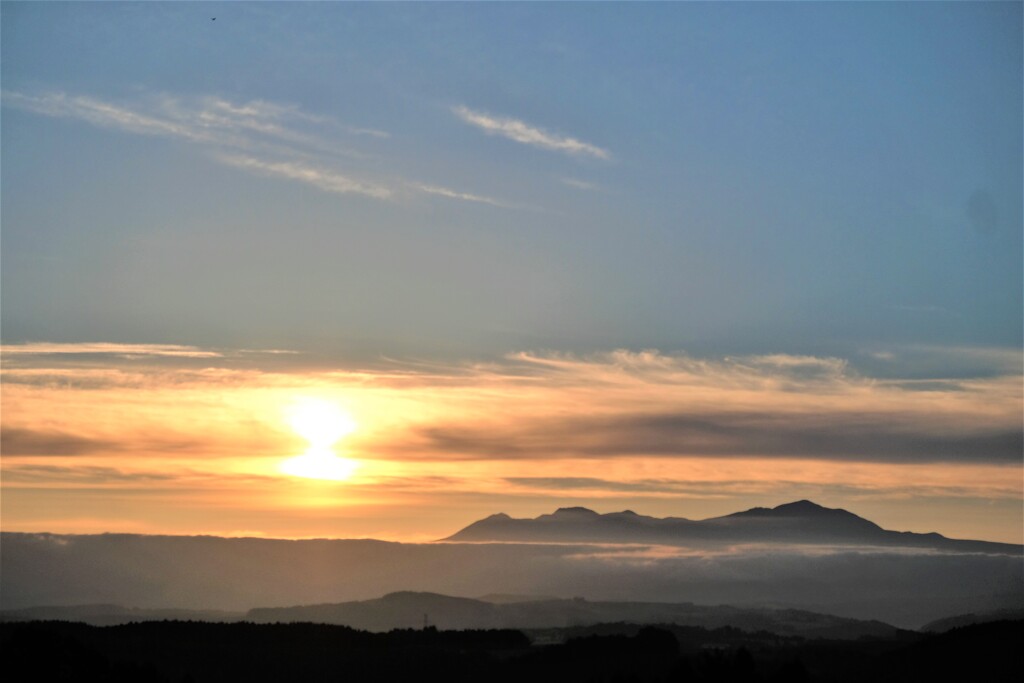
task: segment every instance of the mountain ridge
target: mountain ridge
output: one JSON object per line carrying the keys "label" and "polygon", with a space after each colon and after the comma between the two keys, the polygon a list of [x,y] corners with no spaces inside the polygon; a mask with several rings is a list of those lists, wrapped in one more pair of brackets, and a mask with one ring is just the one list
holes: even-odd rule
{"label": "mountain ridge", "polygon": [[807,610],[721,605],[700,605],[688,602],[592,601],[581,598],[548,598],[509,602],[451,596],[433,592],[397,591],[376,599],[272,608],[253,608],[244,617],[253,623],[306,622],[342,625],[373,631],[421,627],[425,622],[443,629],[535,629],[589,626],[604,623],[660,623],[709,628],[731,627],[752,631],[764,631],[778,635],[853,640],[865,637],[892,637],[901,630],[880,620],[851,619]]}
{"label": "mountain ridge", "polygon": [[831,544],[900,547],[959,552],[1013,553],[1022,551],[1021,545],[968,539],[951,539],[935,532],[922,533],[888,530],[873,522],[841,508],[829,508],[805,499],[779,505],[773,508],[756,507],[722,516],[698,520],[676,517],[659,518],[638,514],[631,510],[601,514],[584,507],[563,507],[531,519],[515,518],[501,512],[474,522],[441,541],[448,542],[548,542],[571,543],[631,543],[687,546],[691,545],[753,543]]}

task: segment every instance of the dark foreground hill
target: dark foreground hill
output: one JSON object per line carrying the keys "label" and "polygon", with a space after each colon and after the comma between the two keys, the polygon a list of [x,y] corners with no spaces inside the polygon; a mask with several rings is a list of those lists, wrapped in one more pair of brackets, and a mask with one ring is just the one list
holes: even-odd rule
{"label": "dark foreground hill", "polygon": [[444,540],[472,542],[646,543],[700,547],[721,544],[834,544],[925,549],[944,551],[986,553],[1021,553],[1020,545],[971,540],[949,539],[937,533],[918,533],[887,530],[868,520],[842,509],[827,508],[805,500],[769,508],[758,507],[724,516],[702,520],[669,517],[658,518],[636,514],[632,511],[601,514],[582,507],[566,508],[531,519],[516,519],[500,513],[475,522]]}
{"label": "dark foreground hill", "polygon": [[900,681],[906,683],[952,680],[1018,681],[1024,673],[1024,664],[1017,647],[1024,637],[1024,621],[966,626],[940,635],[917,635],[855,641],[807,641],[733,629],[656,628],[617,628],[581,633],[553,646],[531,646],[524,634],[514,631],[473,631],[401,630],[379,635],[337,626],[302,624],[217,624],[194,622],[154,622],[107,627],[62,622],[0,623],[0,643],[6,680],[130,681],[140,683],[173,681],[324,682],[370,683],[399,681],[504,682],[529,680],[533,683],[700,681],[711,683]]}

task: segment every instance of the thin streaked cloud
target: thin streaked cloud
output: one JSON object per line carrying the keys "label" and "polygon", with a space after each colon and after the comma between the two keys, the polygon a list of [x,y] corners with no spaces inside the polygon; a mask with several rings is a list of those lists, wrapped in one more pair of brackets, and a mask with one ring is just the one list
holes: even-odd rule
{"label": "thin streaked cloud", "polygon": [[453,113],[466,123],[474,126],[489,134],[496,135],[527,145],[577,156],[588,156],[604,160],[611,159],[611,153],[605,149],[579,139],[550,132],[514,118],[494,116],[483,112],[473,110],[463,105],[452,107]]}
{"label": "thin streaked cloud", "polygon": [[177,137],[196,142],[218,142],[222,144],[241,145],[245,142],[237,138],[218,137],[212,130],[206,130],[201,126],[178,122],[169,117],[150,113],[85,96],[74,96],[59,92],[47,93],[38,96],[6,91],[1,95],[5,105],[52,117],[79,119],[101,127],[115,128],[138,134]]}
{"label": "thin streaked cloud", "polygon": [[570,177],[565,177],[559,179],[562,184],[577,189],[587,191],[599,191],[603,189],[597,184]]}
{"label": "thin streaked cloud", "polygon": [[307,184],[329,193],[346,194],[360,194],[379,199],[393,198],[394,192],[391,188],[358,180],[334,171],[299,161],[268,161],[245,155],[218,155],[217,158],[221,163],[264,176],[282,178]]}
{"label": "thin streaked cloud", "polygon": [[[336,130],[365,132],[373,129],[355,128],[328,118],[306,114],[294,106],[261,101],[236,104],[219,97],[179,97],[163,94],[127,103],[110,102],[95,97],[55,92],[32,95],[5,90],[2,97],[5,105],[53,117],[79,119],[101,127],[115,128],[129,133],[181,138],[189,141],[245,149],[273,147],[275,143],[293,145],[344,154],[349,152],[340,141],[323,138],[314,130],[300,130],[295,126],[300,122],[325,126]],[[384,131],[371,131],[380,136],[388,136]]]}
{"label": "thin streaked cloud", "polygon": [[[894,494],[889,488],[870,481],[858,482],[844,482],[838,477],[831,481],[821,479],[814,481],[795,479],[768,480],[764,478],[735,479],[713,478],[705,480],[681,479],[609,479],[589,477],[557,476],[549,477],[521,476],[502,479],[522,495],[572,492],[602,499],[633,497],[674,499],[680,497],[712,498],[725,495],[754,497],[775,494],[780,489],[785,489],[787,498],[816,498],[826,491],[834,495],[879,497]],[[904,496],[917,495],[933,497],[970,498],[997,497],[1001,499],[1013,499],[1019,495],[1019,489],[1008,481],[998,483],[977,479],[954,482],[930,481],[926,476],[923,480],[907,483],[899,493]]]}
{"label": "thin streaked cloud", "polygon": [[93,354],[99,354],[129,357],[142,356],[161,356],[203,358],[218,358],[224,355],[220,352],[193,346],[165,344],[130,344],[101,342],[93,343],[62,343],[36,342],[20,344],[6,344],[0,347],[0,354],[5,355]]}
{"label": "thin streaked cloud", "polygon": [[34,95],[11,91],[3,91],[3,105],[50,117],[73,119],[131,134],[178,139],[212,150],[211,158],[217,162],[255,175],[302,183],[331,194],[360,195],[379,200],[393,200],[400,196],[431,195],[457,201],[488,205],[500,208],[520,208],[515,204],[479,194],[432,183],[411,182],[394,173],[371,180],[357,168],[339,168],[336,159],[342,157],[355,161],[368,158],[370,154],[352,149],[338,135],[376,139],[391,138],[390,132],[370,127],[350,125],[332,118],[306,112],[294,105],[258,100],[236,103],[218,96],[184,97],[161,94],[127,103],[106,101],[96,97],[55,92]]}
{"label": "thin streaked cloud", "polygon": [[441,196],[446,198],[486,204],[501,208],[516,208],[512,205],[489,197],[468,193],[460,192],[440,186],[423,184],[413,184],[409,186],[420,192],[428,194]]}

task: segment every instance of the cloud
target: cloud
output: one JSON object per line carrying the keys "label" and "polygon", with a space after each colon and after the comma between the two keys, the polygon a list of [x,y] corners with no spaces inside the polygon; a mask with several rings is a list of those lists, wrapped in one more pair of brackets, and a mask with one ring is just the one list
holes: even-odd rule
{"label": "cloud", "polygon": [[358,170],[336,168],[335,157],[362,159],[368,155],[353,150],[339,140],[336,134],[381,139],[391,137],[388,132],[372,128],[352,126],[328,117],[306,113],[296,106],[259,100],[237,103],[216,96],[180,97],[162,94],[129,103],[114,103],[93,97],[54,92],[32,95],[5,90],[2,95],[4,105],[51,117],[74,119],[132,134],[178,139],[204,147],[216,162],[257,175],[303,183],[325,192],[342,195],[359,195],[379,200],[391,200],[402,194],[422,194],[503,208],[518,208],[513,204],[477,194],[448,188],[437,184],[410,182],[398,176],[372,181],[362,177]]}
{"label": "cloud", "polygon": [[423,193],[442,196],[447,198],[479,203],[483,203],[502,208],[516,208],[512,205],[489,197],[459,192],[443,187],[433,185],[419,184],[412,184],[411,187]]}
{"label": "cloud", "polygon": [[213,129],[151,113],[146,113],[85,96],[73,96],[58,92],[34,96],[5,90],[2,95],[4,104],[47,116],[80,119],[98,126],[115,128],[138,134],[178,137],[195,142],[219,142],[223,144],[241,145],[245,142],[237,138],[218,137]]}
{"label": "cloud", "polygon": [[[349,130],[351,128],[327,118],[307,115],[294,106],[259,101],[237,104],[212,96],[181,98],[163,94],[129,104],[118,104],[87,96],[79,96],[58,92],[31,95],[10,91],[3,91],[3,104],[49,116],[83,120],[97,126],[115,128],[131,133],[181,138],[193,142],[245,149],[271,146],[282,143],[343,153],[348,151],[335,141],[328,141],[311,132],[297,130],[293,124],[303,122],[329,125],[335,129]],[[382,136],[388,136],[382,131],[372,131]]]}
{"label": "cloud", "polygon": [[178,475],[159,472],[129,472],[117,468],[97,466],[82,466],[74,467],[51,465],[28,464],[4,468],[4,479],[9,483],[34,484],[56,483],[63,484],[94,484],[125,483],[129,484],[178,481]]}
{"label": "cloud", "polygon": [[209,448],[211,444],[194,435],[186,436],[168,431],[160,434],[154,432],[144,435],[132,434],[130,439],[124,437],[132,432],[123,429],[110,436],[101,436],[71,433],[52,429],[33,429],[5,426],[0,435],[0,442],[5,457],[70,457],[114,454],[127,452],[140,453],[149,452],[174,453],[188,453],[211,452]]}
{"label": "cloud", "polygon": [[715,413],[696,415],[673,413],[531,421],[525,426],[475,428],[462,426],[424,428],[421,433],[431,450],[477,457],[534,458],[563,457],[568,451],[577,456],[602,457],[641,456],[684,457],[688,456],[816,458],[834,460],[899,462],[977,462],[1018,463],[1024,448],[1024,435],[1016,428],[970,430],[966,425],[946,431],[923,419],[917,424],[902,424],[890,414],[832,410],[806,414],[774,414],[770,411],[741,413],[725,410]]}
{"label": "cloud", "polygon": [[[977,374],[931,378],[925,383],[860,374],[843,359],[781,355],[700,358],[678,353],[620,350],[589,354],[522,352],[484,362],[441,363],[380,361],[367,365],[326,365],[324,358],[171,345],[65,344],[36,343],[4,356],[2,428],[4,495],[27,502],[10,522],[51,530],[53,500],[91,523],[66,528],[117,528],[108,496],[113,489],[154,529],[187,529],[196,515],[235,515],[226,525],[294,535],[382,532],[381,506],[395,506],[420,535],[429,526],[437,539],[473,519],[499,510],[528,517],[568,503],[592,507],[605,501],[646,514],[700,517],[803,498],[847,509],[865,500],[893,521],[893,509],[915,510],[914,530],[993,539],[1019,538],[1022,377],[1000,350],[964,350]],[[337,445],[338,454],[362,461],[356,477],[341,486],[311,486],[281,476],[279,465],[308,445],[289,428],[286,409],[303,396],[335,401],[351,413],[359,428]],[[335,514],[340,504],[364,521],[339,533]],[[176,476],[159,486],[131,481],[149,472]],[[932,512],[962,510],[936,530]],[[947,370],[963,366],[953,350],[942,353]],[[425,505],[438,512],[429,523],[419,521]]]}
{"label": "cloud", "polygon": [[600,191],[602,188],[596,184],[589,182],[573,178],[567,178],[561,178],[560,182],[567,186],[586,191]]}
{"label": "cloud", "polygon": [[[1024,446],[1020,417],[1023,403],[1020,372],[917,382],[860,375],[842,359],[784,355],[696,358],[681,354],[621,350],[589,355],[522,352],[488,363],[436,365],[387,363],[356,369],[307,369],[301,357],[276,353],[254,367],[252,357],[225,351],[209,355],[198,347],[27,344],[17,365],[5,367],[5,428],[48,433],[66,450],[85,449],[90,440],[117,441],[163,451],[200,428],[212,451],[229,452],[234,444],[247,443],[254,453],[268,453],[288,445],[279,406],[299,395],[335,396],[353,409],[361,429],[345,442],[365,459],[407,462],[549,462],[581,460],[766,459],[774,461],[811,460],[833,463],[941,463],[1002,466],[1017,465]],[[204,364],[183,367],[174,354],[201,359]],[[133,416],[125,425],[110,419],[120,411]],[[14,432],[16,440],[30,445],[29,431]],[[58,411],[59,422],[33,405]],[[40,453],[41,446],[22,447]]]}
{"label": "cloud", "polygon": [[[828,461],[1018,463],[1024,444],[1019,418],[1022,401],[1018,375],[991,379],[948,380],[944,386],[919,386],[858,376],[840,359],[774,355],[711,360],[644,352],[620,351],[592,356],[516,354],[510,358],[534,378],[533,389],[510,390],[501,410],[509,416],[498,420],[483,410],[472,419],[440,420],[416,427],[408,449],[468,458],[542,459],[572,457],[754,457],[823,459]],[[547,407],[538,411],[529,401]]]}
{"label": "cloud", "polygon": [[[667,499],[675,501],[685,498],[707,499],[739,496],[751,500],[766,496],[781,500],[812,499],[841,496],[849,498],[865,497],[880,498],[893,493],[872,482],[808,481],[778,477],[769,481],[763,478],[720,478],[705,480],[686,479],[642,478],[627,481],[593,477],[563,476],[520,476],[502,478],[520,495],[556,495],[564,499],[568,495],[603,499]],[[998,488],[961,481],[950,484],[907,482],[903,487],[899,497],[918,496],[952,498],[986,499],[1001,498],[1015,500],[1019,495],[1019,490],[1013,484]],[[619,510],[613,502],[610,507],[601,510]]]}
{"label": "cloud", "polygon": [[211,112],[220,111],[229,115],[228,122],[232,123],[237,121],[256,130],[276,132],[282,131],[280,127],[271,127],[265,122],[277,120],[296,120],[329,126],[353,135],[362,135],[384,139],[391,137],[389,132],[371,128],[352,126],[327,117],[310,114],[302,111],[296,105],[287,105],[259,100],[251,101],[241,105],[236,105],[223,99],[214,97],[207,97],[202,100],[207,106],[202,115],[209,120],[215,118]]}
{"label": "cloud", "polygon": [[495,116],[472,110],[462,105],[452,107],[453,113],[466,123],[477,127],[489,134],[501,136],[523,144],[577,156],[588,156],[604,160],[611,159],[611,153],[607,150],[577,139],[548,132],[517,119]]}
{"label": "cloud", "polygon": [[357,180],[336,172],[298,161],[268,161],[245,155],[217,155],[217,159],[227,165],[243,169],[263,176],[283,178],[304,183],[326,192],[341,194],[360,194],[379,199],[390,199],[394,194],[394,190],[384,186]]}
{"label": "cloud", "polygon": [[5,457],[20,456],[73,456],[121,450],[121,445],[115,440],[105,440],[58,432],[46,432],[6,426],[0,433],[0,449]]}
{"label": "cloud", "polygon": [[96,343],[43,343],[8,344],[0,347],[0,352],[4,355],[47,355],[56,354],[93,355],[97,354],[129,357],[158,356],[198,358],[221,358],[222,353],[193,346],[165,344],[131,344],[102,342]]}

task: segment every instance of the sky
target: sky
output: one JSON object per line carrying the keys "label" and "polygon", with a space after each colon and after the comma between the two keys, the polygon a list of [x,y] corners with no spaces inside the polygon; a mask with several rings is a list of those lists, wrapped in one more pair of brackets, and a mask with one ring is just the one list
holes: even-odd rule
{"label": "sky", "polygon": [[1021,3],[5,3],[0,4],[2,404],[2,526],[5,531],[102,532],[433,539],[495,512],[532,517],[565,505],[701,518],[804,498],[856,512],[888,528],[1015,542],[1024,541],[1022,107]]}

